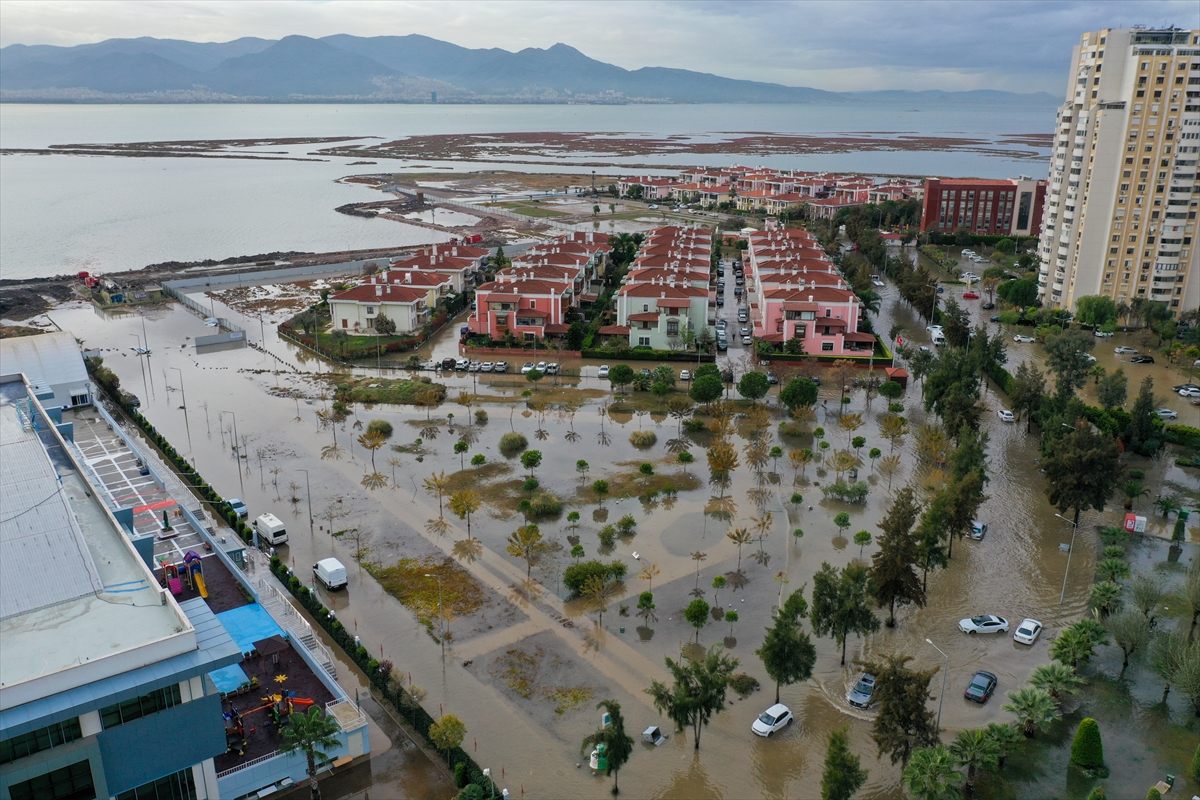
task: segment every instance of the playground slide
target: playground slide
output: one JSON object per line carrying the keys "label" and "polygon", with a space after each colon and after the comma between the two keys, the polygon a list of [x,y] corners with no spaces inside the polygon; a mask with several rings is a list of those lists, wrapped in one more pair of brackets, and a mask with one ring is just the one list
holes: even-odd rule
{"label": "playground slide", "polygon": [[197,588],[202,598],[207,599],[208,595],[205,583],[202,575],[197,573],[194,577]]}
{"label": "playground slide", "polygon": [[298,706],[310,706],[315,705],[315,701],[309,698],[292,698],[293,705]]}

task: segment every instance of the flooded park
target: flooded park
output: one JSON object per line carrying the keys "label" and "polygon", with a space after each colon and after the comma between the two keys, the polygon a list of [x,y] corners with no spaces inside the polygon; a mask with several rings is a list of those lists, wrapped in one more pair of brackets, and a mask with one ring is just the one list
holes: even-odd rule
{"label": "flooded park", "polygon": [[[296,312],[266,286],[260,294],[194,295],[195,301],[243,327],[254,346],[199,353],[191,341],[211,330],[180,304],[112,314],[84,304],[61,304],[47,316],[101,355],[146,416],[224,497],[240,497],[254,516],[270,511],[286,521],[291,538],[277,553],[303,577],[318,559],[334,556],[351,568],[347,592],[316,590],[322,602],[423,694],[430,714],[455,713],[468,728],[463,746],[512,797],[602,797],[611,783],[589,769],[579,744],[599,723],[598,700],[616,699],[637,742],[619,782],[627,796],[662,798],[817,797],[828,734],[843,727],[869,773],[861,797],[900,798],[900,768],[876,755],[871,712],[850,707],[845,696],[862,672],[854,661],[904,653],[917,669],[945,669],[931,683],[946,742],[958,731],[1014,719],[1001,705],[1049,658],[1050,639],[1086,614],[1102,548],[1096,528],[1123,523],[1121,500],[1082,515],[1073,553],[1065,553],[1073,530],[1047,501],[1038,434],[997,417],[1009,399],[989,383],[983,395],[988,480],[979,518],[989,526],[985,538],[954,541],[949,567],[929,573],[927,605],[897,608],[897,626],[848,640],[845,667],[835,640],[811,634],[818,655],[811,679],[781,689],[797,723],[769,739],[752,735],[751,724],[771,703],[774,686],[757,655],[774,608],[794,590],[810,592],[821,565],[869,564],[876,543],[855,543],[858,530],[874,537],[898,489],[921,484],[919,426],[930,421],[916,381],[901,400],[911,433],[890,443],[879,430],[888,400],[853,391],[844,406],[833,380],[824,380],[811,423],[779,428],[788,418],[774,386],[757,409],[733,392],[730,440],[741,458],[727,485],[711,485],[704,455],[714,436],[647,392],[619,394],[597,372],[603,362],[537,354],[512,360],[560,360],[563,372],[532,385],[519,373],[420,372],[448,390],[437,407],[353,403],[344,422],[327,419],[336,384],[410,377],[401,360],[339,368],[278,337],[274,326]],[[1096,782],[1067,768],[1071,736],[1084,715],[1099,720],[1113,773],[1104,783],[1110,797],[1139,797],[1170,772],[1182,797],[1200,790],[1185,776],[1200,726],[1186,697],[1175,691],[1162,703],[1162,683],[1139,656],[1122,672],[1122,651],[1109,645],[1082,673],[1089,684],[1047,733],[1018,746],[997,778],[978,785],[980,798],[1084,797]],[[735,692],[704,733],[701,749],[655,710],[646,687],[669,676],[663,660],[721,644],[762,687],[744,697]],[[1161,573],[1169,586],[1161,618],[1191,622],[1178,588],[1200,551],[1194,527],[1181,549],[1168,547],[1172,523],[1154,510],[1154,496],[1171,493],[1193,509],[1200,501],[1199,473],[1175,465],[1170,447],[1151,460],[1127,454],[1123,466],[1143,470],[1150,495],[1135,502],[1148,528],[1129,545],[1134,571]],[[395,742],[369,765],[323,784],[329,797],[448,797],[453,784],[368,697],[367,683],[346,659],[338,673]],[[785,455],[796,448],[820,451],[818,429],[837,449],[865,436],[856,478],[870,487],[864,503],[846,504],[822,495],[835,476],[817,463],[794,468]],[[1100,365],[1125,368],[1134,388],[1147,374],[1181,424],[1200,425],[1200,410],[1167,390],[1194,378],[1166,364],[1132,365],[1112,352],[1128,335],[1118,334],[1095,347]],[[625,565],[623,582],[601,612],[563,586],[565,568],[588,558]],[[980,614],[1039,619],[1046,629],[1032,647],[1008,636],[968,636],[957,629],[959,619]],[[873,327],[884,333],[897,324],[914,344],[928,344],[925,326],[889,283]],[[537,499],[562,510],[535,517],[547,547],[528,561],[509,551],[508,538],[526,523],[521,501]],[[456,320],[418,351],[421,362],[461,355]],[[977,670],[993,672],[1000,680],[993,699],[979,706],[960,694]],[[1043,364],[1043,348],[1007,337],[1008,372],[1023,360]],[[368,451],[358,440],[372,420],[385,420],[393,431],[384,448]],[[684,618],[684,608],[698,596],[722,610],[698,628]],[[451,492],[473,488],[482,504],[461,519],[446,502]],[[752,366],[747,349],[735,346],[721,358],[739,374]],[[669,738],[660,746],[644,744],[639,733],[657,724]],[[870,449],[901,456],[885,474]],[[503,450],[504,434],[522,434],[526,447]],[[427,491],[428,480],[444,473],[444,491]],[[986,312],[972,308],[976,323],[995,329]],[[653,609],[637,608],[643,591],[653,592]],[[740,528],[751,533],[740,546],[728,535]],[[527,451],[540,451],[539,464],[521,463]]]}

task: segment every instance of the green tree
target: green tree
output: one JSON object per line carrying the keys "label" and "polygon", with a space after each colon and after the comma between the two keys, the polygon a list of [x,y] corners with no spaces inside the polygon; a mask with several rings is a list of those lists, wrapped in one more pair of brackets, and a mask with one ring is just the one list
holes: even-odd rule
{"label": "green tree", "polygon": [[471,461],[472,465],[476,467],[483,466],[486,462],[486,457],[482,454],[477,454],[472,457]]}
{"label": "green tree", "polygon": [[839,512],[834,518],[834,524],[838,527],[840,536],[850,525],[850,515],[846,512]]}
{"label": "green tree", "polygon": [[1118,451],[1114,440],[1089,428],[1080,427],[1058,440],[1051,454],[1042,464],[1048,480],[1046,493],[1051,503],[1064,513],[1070,509],[1074,509],[1074,524],[1078,527],[1080,512],[1088,509],[1103,510],[1121,475]]}
{"label": "green tree", "polygon": [[1102,407],[1109,410],[1123,406],[1127,398],[1127,391],[1128,379],[1123,369],[1119,368],[1112,373],[1108,374],[1101,378],[1096,388],[1097,397]]}
{"label": "green tree", "polygon": [[998,768],[1003,769],[1007,755],[1020,741],[1021,735],[1013,724],[992,722],[988,724],[985,730],[988,736],[998,745]]}
{"label": "green tree", "polygon": [[797,377],[790,381],[780,392],[780,400],[790,411],[803,407],[811,407],[816,403],[818,396],[818,390],[816,384],[804,377]]}
{"label": "green tree", "polygon": [[694,749],[699,751],[702,729],[708,725],[713,715],[718,714],[725,709],[728,683],[739,661],[723,653],[721,645],[713,645],[701,659],[674,662],[669,656],[664,659],[673,679],[670,686],[654,680],[646,691],[652,699],[654,707],[673,721],[680,733],[690,726],[693,732]]}
{"label": "green tree", "polygon": [[872,543],[872,538],[870,532],[863,530],[854,534],[853,540],[854,544],[858,544],[860,547],[860,559],[864,548]]}
{"label": "green tree", "polygon": [[939,738],[935,714],[927,708],[930,696],[929,683],[938,670],[937,666],[927,671],[910,670],[906,667],[912,657],[904,655],[886,655],[882,661],[858,662],[864,671],[875,676],[876,681],[874,698],[878,704],[878,711],[871,733],[878,746],[878,756],[889,753],[892,763],[907,762],[915,749],[936,744]]}
{"label": "green tree", "polygon": [[850,800],[867,779],[869,771],[861,768],[860,757],[850,750],[848,740],[848,729],[844,727],[830,732],[821,781],[821,800]]}
{"label": "green tree", "polygon": [[456,442],[453,449],[455,453],[460,455],[460,468],[465,469],[465,454],[469,449],[469,444],[465,441],[459,440],[461,441]]}
{"label": "green tree", "polygon": [[604,497],[609,493],[609,483],[603,479],[594,481],[592,486],[593,492],[597,495],[600,505],[602,505]]}
{"label": "green tree", "polygon": [[306,758],[311,800],[320,800],[321,796],[318,780],[317,764],[327,762],[330,758],[328,751],[340,746],[341,742],[335,737],[340,729],[336,720],[326,715],[321,707],[313,706],[305,713],[297,712],[289,716],[287,725],[282,727],[281,731],[283,740],[279,750],[284,754],[302,752]]}
{"label": "green tree", "polygon": [[694,598],[687,606],[684,611],[684,617],[696,630],[696,637],[698,642],[699,633],[701,628],[705,626],[709,618],[710,606],[703,598]]}
{"label": "green tree", "polygon": [[1061,718],[1061,713],[1057,706],[1046,691],[1032,687],[1024,687],[1008,694],[1010,702],[1003,705],[1002,709],[1016,715],[1026,738],[1032,738],[1038,730],[1044,730],[1054,720]]}
{"label": "green tree", "polygon": [[1150,444],[1158,441],[1156,429],[1154,423],[1156,405],[1153,392],[1153,379],[1147,376],[1143,381],[1130,412],[1130,418],[1125,430],[1124,437],[1129,447],[1147,455],[1152,455],[1158,448],[1157,444]]}
{"label": "green tree", "polygon": [[523,467],[529,470],[531,477],[533,477],[534,469],[540,466],[543,457],[541,451],[535,450],[527,450],[521,454],[520,460]]}
{"label": "green tree", "polygon": [[430,740],[438,749],[446,751],[448,759],[449,751],[460,746],[465,738],[466,726],[454,714],[445,714],[430,726],[428,734]]}
{"label": "green tree", "polygon": [[1053,661],[1047,664],[1040,665],[1033,670],[1029,680],[1031,686],[1046,691],[1056,703],[1061,704],[1064,695],[1070,694],[1075,695],[1079,693],[1079,687],[1085,683],[1084,679],[1077,675],[1074,669],[1068,665],[1057,661]]}
{"label": "green tree", "polygon": [[913,752],[902,773],[902,783],[907,793],[916,800],[954,800],[957,796],[957,785],[961,775],[957,768],[957,761],[945,745],[938,744],[934,746],[921,748]]}
{"label": "green tree", "polygon": [[1028,433],[1033,417],[1040,408],[1045,395],[1045,376],[1037,366],[1023,361],[1018,366],[1014,375],[1013,389],[1010,394],[1013,410],[1026,420]]}
{"label": "green tree", "polygon": [[1046,364],[1056,377],[1058,394],[1064,398],[1073,395],[1076,390],[1084,386],[1093,362],[1088,356],[1095,345],[1095,338],[1087,332],[1078,328],[1071,328],[1049,339],[1045,345],[1047,356]]}
{"label": "green tree", "polygon": [[1089,717],[1082,720],[1075,734],[1071,748],[1071,763],[1082,768],[1093,770],[1104,766],[1103,746],[1099,726],[1095,719]]}
{"label": "green tree", "polygon": [[1095,654],[1095,647],[1108,644],[1106,630],[1093,620],[1085,618],[1069,625],[1052,640],[1049,650],[1050,657],[1076,669],[1082,664],[1087,664]]}
{"label": "green tree", "polygon": [[1176,675],[1189,658],[1200,657],[1200,647],[1194,655],[1190,652],[1191,646],[1187,633],[1180,627],[1173,632],[1160,634],[1154,637],[1150,649],[1150,664],[1152,671],[1165,683],[1161,703],[1165,705]]}
{"label": "green tree", "polygon": [[708,404],[718,400],[724,392],[724,388],[719,376],[707,374],[693,380],[688,391],[689,397],[697,403]]}
{"label": "green tree", "polygon": [[610,369],[609,376],[610,383],[617,388],[619,392],[633,381],[634,377],[634,372],[632,368],[625,364],[619,364],[614,366]]}
{"label": "green tree", "polygon": [[1112,581],[1104,580],[1093,585],[1090,594],[1090,600],[1102,619],[1119,610],[1123,604],[1122,593],[1123,589],[1120,584]]}
{"label": "green tree", "polygon": [[737,385],[738,392],[744,397],[752,401],[756,401],[765,396],[770,387],[766,377],[763,373],[755,371],[751,371],[744,374],[739,381]]}
{"label": "green tree", "polygon": [[772,610],[773,625],[768,628],[763,644],[755,651],[762,661],[769,677],[776,682],[775,703],[780,702],[780,685],[789,685],[806,680],[811,676],[816,656],[815,648],[807,635],[800,628],[800,619],[807,615],[807,604],[803,597],[803,587],[792,594],[783,607]]}
{"label": "green tree", "polygon": [[527,524],[519,528],[509,536],[506,542],[506,551],[512,556],[526,560],[527,564],[527,580],[530,576],[532,564],[539,559],[541,555],[548,551],[550,546],[543,538],[537,525]]}
{"label": "green tree", "polygon": [[812,612],[812,623],[814,631],[820,636],[830,636],[841,648],[841,665],[845,664],[846,641],[849,634],[854,633],[864,635],[878,630],[880,622],[868,606],[868,588],[869,578],[867,569],[861,565],[851,564],[843,568],[840,573],[828,563],[823,563],[821,568],[814,576]]}
{"label": "green tree", "polygon": [[471,539],[471,515],[479,510],[482,501],[478,493],[472,489],[462,489],[451,494],[448,504],[451,511],[461,519],[465,519],[468,530],[468,539]]}
{"label": "green tree", "polygon": [[883,534],[878,541],[879,550],[874,554],[870,574],[871,593],[881,606],[887,605],[889,609],[888,627],[895,627],[895,607],[898,601],[901,605],[914,604],[922,608],[926,601],[926,594],[916,568],[921,559],[918,543],[912,534],[912,529],[920,513],[920,507],[911,488],[906,487],[898,492],[886,516],[879,524]]}
{"label": "green tree", "polygon": [[604,744],[607,761],[606,775],[611,775],[614,779],[612,794],[619,794],[618,777],[619,770],[629,759],[633,752],[634,740],[626,732],[620,705],[616,700],[607,699],[599,702],[596,707],[605,711],[609,718],[609,724],[601,727],[583,739],[580,752],[585,753],[589,749]]}
{"label": "green tree", "polygon": [[714,591],[714,599],[713,606],[718,609],[720,606],[718,599],[719,591],[726,588],[728,582],[724,575],[715,575],[711,584]]}
{"label": "green tree", "polygon": [[977,728],[960,731],[950,746],[950,750],[958,765],[966,769],[966,780],[963,787],[963,796],[969,800],[974,794],[975,786],[980,770],[998,766],[1000,749],[997,742],[989,736],[985,729]]}
{"label": "green tree", "polygon": [[1112,616],[1108,619],[1106,626],[1113,639],[1114,643],[1123,651],[1123,663],[1119,678],[1123,675],[1128,666],[1130,656],[1147,645],[1152,637],[1152,632],[1149,621],[1145,615],[1132,610]]}
{"label": "green tree", "polygon": [[1116,304],[1112,298],[1103,295],[1076,297],[1075,306],[1076,320],[1083,324],[1093,326],[1098,328],[1110,322],[1115,322],[1118,316]]}

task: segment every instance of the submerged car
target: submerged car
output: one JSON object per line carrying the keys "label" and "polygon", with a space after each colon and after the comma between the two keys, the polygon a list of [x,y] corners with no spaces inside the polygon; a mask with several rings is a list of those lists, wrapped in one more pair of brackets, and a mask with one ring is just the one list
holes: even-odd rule
{"label": "submerged car", "polygon": [[875,676],[864,673],[860,677],[854,686],[847,695],[847,702],[852,706],[862,709],[869,709],[873,702],[873,695],[875,687]]}
{"label": "submerged car", "polygon": [[992,696],[998,684],[998,677],[992,673],[982,670],[975,673],[964,693],[965,698],[974,702],[983,704]]}
{"label": "submerged car", "polygon": [[1177,391],[1180,396],[1192,398],[1200,398],[1200,388],[1184,388]]}
{"label": "submerged car", "polygon": [[1151,356],[1147,355],[1139,355],[1130,359],[1130,363],[1143,364],[1151,364],[1155,363],[1155,359]]}
{"label": "submerged car", "polygon": [[1000,419],[1005,422],[1012,423],[1016,421],[1016,418],[1013,412],[1007,409],[998,409],[997,414]]}
{"label": "submerged car", "polygon": [[1175,420],[1178,418],[1178,414],[1174,410],[1167,408],[1159,408],[1154,413],[1162,420]]}
{"label": "submerged car", "polygon": [[609,378],[610,366],[608,365],[601,365],[598,371],[598,377],[604,379]]}
{"label": "submerged car", "polygon": [[1027,618],[1020,623],[1013,637],[1016,642],[1028,645],[1034,644],[1043,629],[1042,623],[1036,620]]}
{"label": "submerged car", "polygon": [[1114,333],[1110,331],[1096,330],[1093,335],[1098,338],[1113,338]]}
{"label": "submerged car", "polygon": [[521,369],[521,374],[526,374],[534,370],[535,366],[534,362],[525,362]]}
{"label": "submerged car", "polygon": [[1114,353],[1119,354],[1137,354],[1138,350],[1134,348],[1126,346],[1119,346],[1114,349]]}
{"label": "submerged car", "polygon": [[973,635],[979,633],[993,633],[1008,632],[1009,624],[1005,618],[994,615],[978,615],[973,617],[961,619],[958,625],[960,631]]}
{"label": "submerged car", "polygon": [[965,299],[972,300],[979,299],[980,295],[973,291],[965,291],[962,296]]}
{"label": "submerged car", "polygon": [[980,520],[973,520],[971,530],[971,538],[975,540],[981,540],[986,536],[988,529],[988,525]]}
{"label": "submerged car", "polygon": [[759,736],[766,737],[790,724],[794,719],[788,707],[782,704],[775,704],[769,708],[752,723],[752,731]]}
{"label": "submerged car", "polygon": [[248,519],[248,508],[243,502],[243,501],[237,498],[231,498],[227,501],[230,509],[236,513],[239,519]]}
{"label": "submerged car", "polygon": [[1018,334],[1013,337],[1014,342],[1025,343],[1032,343],[1036,341],[1034,337]]}

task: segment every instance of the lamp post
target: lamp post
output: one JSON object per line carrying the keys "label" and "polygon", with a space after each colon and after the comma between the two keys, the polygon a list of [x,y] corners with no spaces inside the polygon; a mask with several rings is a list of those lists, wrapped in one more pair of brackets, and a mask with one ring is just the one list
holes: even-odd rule
{"label": "lamp post", "polygon": [[186,396],[181,369],[177,367],[171,367],[170,369],[179,373],[180,381],[180,387],[183,405],[182,404],[181,408],[186,409]]}
{"label": "lamp post", "polygon": [[140,334],[132,333],[127,335],[129,335],[135,338],[139,343],[138,350],[144,350],[143,341]]}
{"label": "lamp post", "polygon": [[442,582],[441,577],[426,573],[424,577],[434,579],[437,581],[439,589],[439,618],[441,623],[440,627],[441,631],[441,644],[444,651],[445,619],[442,612],[443,608],[443,597]]}
{"label": "lamp post", "polygon": [[1073,527],[1071,542],[1068,549],[1068,557],[1063,579],[1062,590],[1060,594],[1060,607],[1063,603],[1065,598],[1065,593],[1069,571],[1071,557],[1073,553],[1075,537],[1077,532],[1078,524],[1078,512],[1077,510],[1075,522],[1055,512],[1055,516],[1072,525]]}
{"label": "lamp post", "polygon": [[944,657],[943,676],[943,680],[941,693],[939,697],[939,705],[937,719],[937,729],[940,737],[940,720],[944,698],[949,657],[934,644],[930,638],[926,638],[925,641],[936,649]]}
{"label": "lamp post", "polygon": [[237,461],[237,471],[242,494],[245,495],[244,484],[240,462],[241,458],[236,421],[236,414],[231,411],[219,411],[219,417],[223,417],[224,414],[228,413],[233,417],[234,427],[234,443],[233,441],[234,450]]}
{"label": "lamp post", "polygon": [[306,488],[308,504],[308,508],[310,523],[310,534],[314,534],[314,519],[312,514],[311,495],[311,491],[309,477],[309,471],[306,469],[298,469],[306,475]]}

